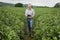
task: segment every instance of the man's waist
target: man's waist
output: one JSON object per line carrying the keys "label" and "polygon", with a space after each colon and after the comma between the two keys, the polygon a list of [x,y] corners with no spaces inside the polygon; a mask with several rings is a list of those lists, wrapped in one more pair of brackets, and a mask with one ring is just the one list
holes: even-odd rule
{"label": "man's waist", "polygon": [[27,15],[27,17],[32,17],[32,15]]}

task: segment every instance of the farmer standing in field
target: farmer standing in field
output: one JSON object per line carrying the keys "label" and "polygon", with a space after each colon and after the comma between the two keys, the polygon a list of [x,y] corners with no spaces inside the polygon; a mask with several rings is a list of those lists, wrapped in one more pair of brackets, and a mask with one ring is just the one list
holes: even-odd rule
{"label": "farmer standing in field", "polygon": [[29,33],[32,34],[33,23],[33,19],[35,14],[34,10],[32,9],[32,5],[29,3],[25,12],[25,16],[27,17],[27,21],[28,25]]}

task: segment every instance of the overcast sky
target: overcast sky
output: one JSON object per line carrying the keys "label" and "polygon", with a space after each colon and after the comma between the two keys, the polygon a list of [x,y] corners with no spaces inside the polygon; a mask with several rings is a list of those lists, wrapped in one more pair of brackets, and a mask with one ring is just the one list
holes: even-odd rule
{"label": "overcast sky", "polygon": [[60,0],[0,0],[0,2],[14,3],[14,4],[17,3],[25,3],[23,4],[27,3],[25,4],[31,3],[32,5],[41,6],[46,6],[53,7],[56,3],[60,2]]}

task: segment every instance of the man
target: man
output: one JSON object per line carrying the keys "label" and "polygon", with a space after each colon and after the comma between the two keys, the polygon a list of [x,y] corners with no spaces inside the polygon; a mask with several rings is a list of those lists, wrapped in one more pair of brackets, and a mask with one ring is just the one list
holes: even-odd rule
{"label": "man", "polygon": [[25,12],[25,16],[27,17],[28,28],[30,33],[32,33],[33,24],[33,20],[35,13],[33,9],[32,10],[32,5],[30,4],[29,3]]}

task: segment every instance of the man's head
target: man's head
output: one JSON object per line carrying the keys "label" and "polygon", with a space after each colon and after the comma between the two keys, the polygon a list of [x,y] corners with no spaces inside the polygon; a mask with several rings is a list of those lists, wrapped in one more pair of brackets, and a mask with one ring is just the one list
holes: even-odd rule
{"label": "man's head", "polygon": [[31,10],[32,6],[29,2],[28,7],[29,10],[30,8]]}

